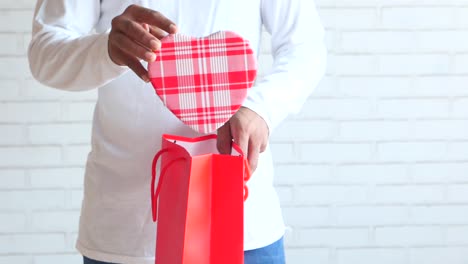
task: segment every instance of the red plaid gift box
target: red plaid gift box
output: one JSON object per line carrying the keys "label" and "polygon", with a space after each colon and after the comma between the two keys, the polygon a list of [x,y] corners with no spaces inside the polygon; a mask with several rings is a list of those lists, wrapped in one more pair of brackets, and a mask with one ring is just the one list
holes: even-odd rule
{"label": "red plaid gift box", "polygon": [[195,130],[202,133],[212,133],[230,119],[241,106],[247,95],[247,89],[251,88],[256,77],[257,69],[257,64],[255,56],[247,41],[235,33],[227,31],[221,31],[204,38],[193,38],[179,34],[166,36],[162,41],[162,48],[156,52],[157,58],[155,62],[149,64],[149,75],[156,92],[168,109],[173,113],[183,122]]}

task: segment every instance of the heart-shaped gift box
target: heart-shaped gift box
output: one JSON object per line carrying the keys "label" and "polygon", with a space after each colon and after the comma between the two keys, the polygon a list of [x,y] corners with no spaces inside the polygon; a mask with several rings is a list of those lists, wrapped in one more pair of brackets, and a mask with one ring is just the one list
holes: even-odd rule
{"label": "heart-shaped gift box", "polygon": [[184,123],[196,131],[202,133],[210,133],[215,131],[232,117],[241,106],[247,95],[247,90],[253,86],[257,72],[257,62],[253,51],[248,42],[236,33],[228,31],[221,31],[203,38],[195,38],[179,34],[169,35],[161,40],[163,46],[156,52],[156,61],[147,65],[151,82],[157,94],[168,109]]}

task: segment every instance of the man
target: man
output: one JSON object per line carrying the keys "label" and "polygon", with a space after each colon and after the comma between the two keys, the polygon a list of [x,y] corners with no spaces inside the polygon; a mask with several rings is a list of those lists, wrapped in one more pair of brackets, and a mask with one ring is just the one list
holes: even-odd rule
{"label": "man", "polygon": [[205,36],[220,30],[230,30],[248,39],[255,52],[259,53],[262,25],[272,36],[271,46],[275,61],[272,70],[256,81],[241,109],[218,132],[218,149],[223,153],[229,153],[232,140],[241,146],[255,172],[248,184],[250,192],[249,198],[245,203],[245,263],[284,263],[283,243],[284,227],[278,199],[272,183],[273,167],[268,141],[269,135],[279,123],[290,114],[298,111],[324,73],[326,52],[323,41],[324,34],[312,0],[79,0],[38,0],[34,17],[33,36],[29,49],[30,68],[34,77],[45,85],[71,91],[98,89],[98,99],[94,115],[92,137],[92,149],[87,160],[79,235],[76,247],[84,256],[84,263],[154,263],[155,224],[151,221],[149,192],[151,158],[160,147],[161,135],[165,133],[191,137],[198,135],[172,115],[163,105],[148,82],[148,76],[144,63],[154,61],[156,56],[150,51],[160,49],[160,39],[169,34],[180,33],[197,37]]}

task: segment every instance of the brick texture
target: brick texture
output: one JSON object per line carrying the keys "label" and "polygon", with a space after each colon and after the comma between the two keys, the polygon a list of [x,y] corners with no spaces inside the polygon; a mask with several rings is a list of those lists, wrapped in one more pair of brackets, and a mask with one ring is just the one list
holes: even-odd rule
{"label": "brick texture", "polygon": [[[327,75],[306,103],[301,113],[290,118],[273,133],[271,144],[276,164],[275,182],[283,207],[284,217],[288,227],[286,235],[287,258],[291,264],[421,264],[468,264],[468,88],[468,2],[458,0],[316,0],[325,27],[329,56]],[[31,19],[35,0],[2,0],[0,4],[0,170],[0,264],[81,263],[81,258],[74,249],[81,203],[84,163],[89,149],[91,121],[96,92],[69,93],[47,88],[33,80],[27,66],[26,48],[30,39]],[[270,68],[272,61],[268,34],[264,33],[263,49],[260,58],[261,74]]]}

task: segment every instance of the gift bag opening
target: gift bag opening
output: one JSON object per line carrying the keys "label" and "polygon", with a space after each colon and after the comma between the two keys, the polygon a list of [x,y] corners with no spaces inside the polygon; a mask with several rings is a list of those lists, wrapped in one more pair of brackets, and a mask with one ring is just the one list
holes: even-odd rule
{"label": "gift bag opening", "polygon": [[[165,134],[167,135],[163,135],[164,139],[169,141],[180,146],[188,152],[189,156],[196,156],[212,154],[219,154],[217,147],[217,135],[209,135],[197,138],[188,138]],[[231,153],[232,156],[243,156],[241,149],[237,145],[233,143]],[[201,141],[204,144],[200,144]]]}

